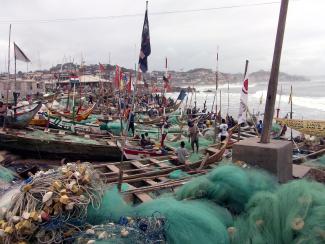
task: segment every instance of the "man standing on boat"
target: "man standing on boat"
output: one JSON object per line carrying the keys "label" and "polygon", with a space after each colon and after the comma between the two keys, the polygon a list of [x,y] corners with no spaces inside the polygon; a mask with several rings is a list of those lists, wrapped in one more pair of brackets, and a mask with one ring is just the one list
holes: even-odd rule
{"label": "man standing on boat", "polygon": [[128,130],[129,132],[130,130],[131,129],[133,137],[134,137],[135,129],[135,124],[134,126],[135,120],[135,116],[133,112],[131,110],[129,113],[130,118]]}
{"label": "man standing on boat", "polygon": [[194,143],[196,146],[196,151],[198,154],[199,146],[199,136],[198,138],[199,133],[199,129],[197,125],[195,124],[193,124],[195,123],[191,121],[187,124],[189,124],[189,140],[191,143],[191,145],[193,153],[194,153]]}
{"label": "man standing on boat", "polygon": [[222,122],[219,127],[220,132],[219,134],[220,140],[221,142],[225,140],[227,138],[228,134],[228,125],[226,123],[225,119],[222,119]]}

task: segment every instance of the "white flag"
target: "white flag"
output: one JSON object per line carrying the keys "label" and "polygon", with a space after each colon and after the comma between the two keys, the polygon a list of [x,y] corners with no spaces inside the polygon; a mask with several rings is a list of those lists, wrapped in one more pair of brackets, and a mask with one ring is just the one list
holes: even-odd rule
{"label": "white flag", "polygon": [[242,88],[240,100],[239,114],[238,117],[238,124],[242,124],[242,123],[246,122],[247,118],[246,117],[247,108],[248,94],[248,79],[246,75],[245,77]]}
{"label": "white flag", "polygon": [[15,42],[14,44],[14,51],[15,59],[18,60],[25,62],[31,62],[30,60],[24,53],[16,44]]}

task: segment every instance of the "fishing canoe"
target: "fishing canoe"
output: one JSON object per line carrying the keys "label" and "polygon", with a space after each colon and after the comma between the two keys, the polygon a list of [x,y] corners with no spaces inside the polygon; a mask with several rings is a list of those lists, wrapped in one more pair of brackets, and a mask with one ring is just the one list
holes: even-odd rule
{"label": "fishing canoe", "polygon": [[73,115],[70,111],[66,113],[64,112],[58,111],[50,107],[48,107],[49,110],[53,116],[61,116],[68,119],[77,121],[79,122],[83,120],[87,119],[94,109],[96,105],[96,103],[94,103],[94,104],[86,109],[78,112],[76,115]]}
{"label": "fishing canoe", "polygon": [[46,159],[44,158],[53,159],[59,159],[66,158],[70,160],[106,161],[107,160],[118,160],[121,156],[121,152],[116,143],[112,140],[98,138],[94,139],[89,138],[89,136],[85,137],[72,135],[67,135],[62,131],[58,131],[58,133],[46,132],[39,130],[16,130],[13,129],[0,132],[0,147],[4,149],[23,156],[27,156],[31,155],[37,158]]}
{"label": "fishing canoe", "polygon": [[[207,154],[205,158],[189,165],[189,166],[174,164],[173,158],[169,156],[165,156],[156,158],[149,158],[141,160],[136,160],[128,161],[123,163],[123,174],[122,193],[126,201],[135,204],[152,200],[151,192],[158,192],[166,190],[169,191],[187,182],[194,176],[205,174],[216,166],[223,158],[227,146],[227,142],[212,146],[206,150]],[[121,166],[120,162],[115,163],[96,165],[95,168],[99,171],[102,178],[108,183],[117,183],[118,179],[119,170]],[[176,170],[182,170],[188,174],[178,179],[170,179],[169,174]]]}
{"label": "fishing canoe", "polygon": [[36,102],[36,103],[29,105],[20,106],[20,107],[13,108],[15,112],[13,118],[6,118],[5,121],[1,120],[0,122],[0,126],[2,127],[4,122],[6,127],[13,128],[23,128],[28,126],[28,125],[35,115],[39,110],[41,108],[42,104],[41,102]]}
{"label": "fishing canoe", "polygon": [[[222,160],[224,154],[227,146],[228,141],[219,144],[213,145],[206,149],[206,156],[202,159],[190,164],[187,166],[183,164],[179,165],[174,161],[174,157],[169,155],[156,158],[151,157],[146,159],[138,160],[125,161],[122,166],[124,174],[123,175],[123,182],[133,179],[137,179],[149,177],[156,177],[160,175],[164,175],[176,170],[180,169],[185,171],[200,170],[207,168],[211,165],[216,163]],[[95,165],[94,167],[100,171],[102,176],[106,182],[111,183],[117,182],[118,178],[118,174],[121,166],[120,161],[115,163],[110,163]]]}

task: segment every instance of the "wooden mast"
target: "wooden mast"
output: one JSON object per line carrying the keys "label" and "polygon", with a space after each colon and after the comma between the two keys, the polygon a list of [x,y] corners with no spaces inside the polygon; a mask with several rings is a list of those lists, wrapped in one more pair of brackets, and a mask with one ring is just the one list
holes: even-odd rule
{"label": "wooden mast", "polygon": [[[9,100],[9,95],[10,79],[10,53],[11,31],[11,25],[10,23],[9,30],[9,34],[8,51],[8,79],[7,83],[6,100],[6,108],[8,108]],[[4,119],[3,126],[4,129],[5,127],[5,123],[6,119]]]}
{"label": "wooden mast", "polygon": [[[127,125],[125,129],[126,130],[124,134],[125,134],[124,140],[121,142],[123,143],[121,146],[121,158],[119,171],[118,182],[117,188],[120,193],[122,189],[123,179],[123,164],[124,152],[124,148],[126,143],[127,135],[132,114],[134,110],[135,102],[135,98],[137,90],[137,66],[135,62],[135,75],[134,90],[132,96],[132,103],[128,117]],[[146,13],[148,9],[148,1],[146,1]],[[140,65],[138,65],[138,68],[140,68]],[[144,77],[142,74],[142,78],[144,79]]]}
{"label": "wooden mast", "polygon": [[[245,65],[245,67],[243,79],[245,82],[246,75],[247,75],[249,60],[246,60]],[[241,126],[239,123],[238,132],[238,137],[237,139],[239,142],[240,138],[241,130]],[[247,111],[247,107],[246,108],[246,113]],[[247,106],[247,104],[245,105]]]}
{"label": "wooden mast", "polygon": [[[290,118],[292,121],[293,117],[293,91],[292,86],[291,84],[291,89],[290,96],[291,100],[290,98]],[[292,127],[289,129],[291,129],[290,138],[292,142],[293,140],[293,134]]]}
{"label": "wooden mast", "polygon": [[216,103],[215,110],[215,117],[214,132],[215,132],[214,135],[214,143],[216,143],[217,133],[217,112],[218,114],[217,107],[218,107],[217,102],[218,104],[217,100],[217,96],[218,84],[218,53],[217,51],[216,66],[216,83],[215,98]]}
{"label": "wooden mast", "polygon": [[274,51],[273,58],[272,66],[266,99],[265,111],[264,116],[263,129],[261,139],[261,143],[270,143],[270,134],[272,123],[274,112],[275,102],[277,90],[278,83],[278,79],[280,64],[282,49],[285,29],[286,19],[289,1],[290,0],[282,0],[280,10],[278,24],[277,32]]}

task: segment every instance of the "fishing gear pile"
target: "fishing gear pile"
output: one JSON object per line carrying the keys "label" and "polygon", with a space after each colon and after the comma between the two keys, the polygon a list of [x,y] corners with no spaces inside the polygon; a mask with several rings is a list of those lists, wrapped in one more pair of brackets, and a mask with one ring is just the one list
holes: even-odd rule
{"label": "fishing gear pile", "polygon": [[99,208],[102,198],[104,190],[104,184],[95,170],[88,164],[71,163],[61,167],[58,170],[40,171],[26,180],[22,185],[19,193],[14,196],[8,209],[1,209],[0,216],[0,243],[6,244],[19,242],[60,243],[77,232],[81,231],[85,223],[88,205],[90,205],[94,208]]}
{"label": "fishing gear pile", "polygon": [[76,236],[74,238],[78,244],[85,244],[94,242],[99,243],[130,243],[140,244],[144,243],[151,244],[166,243],[165,229],[168,225],[166,220],[160,213],[156,212],[149,217],[144,218],[142,217],[137,217],[133,218],[129,217],[121,216],[118,222],[116,223],[111,222],[107,224],[93,226],[85,231],[80,233]]}

